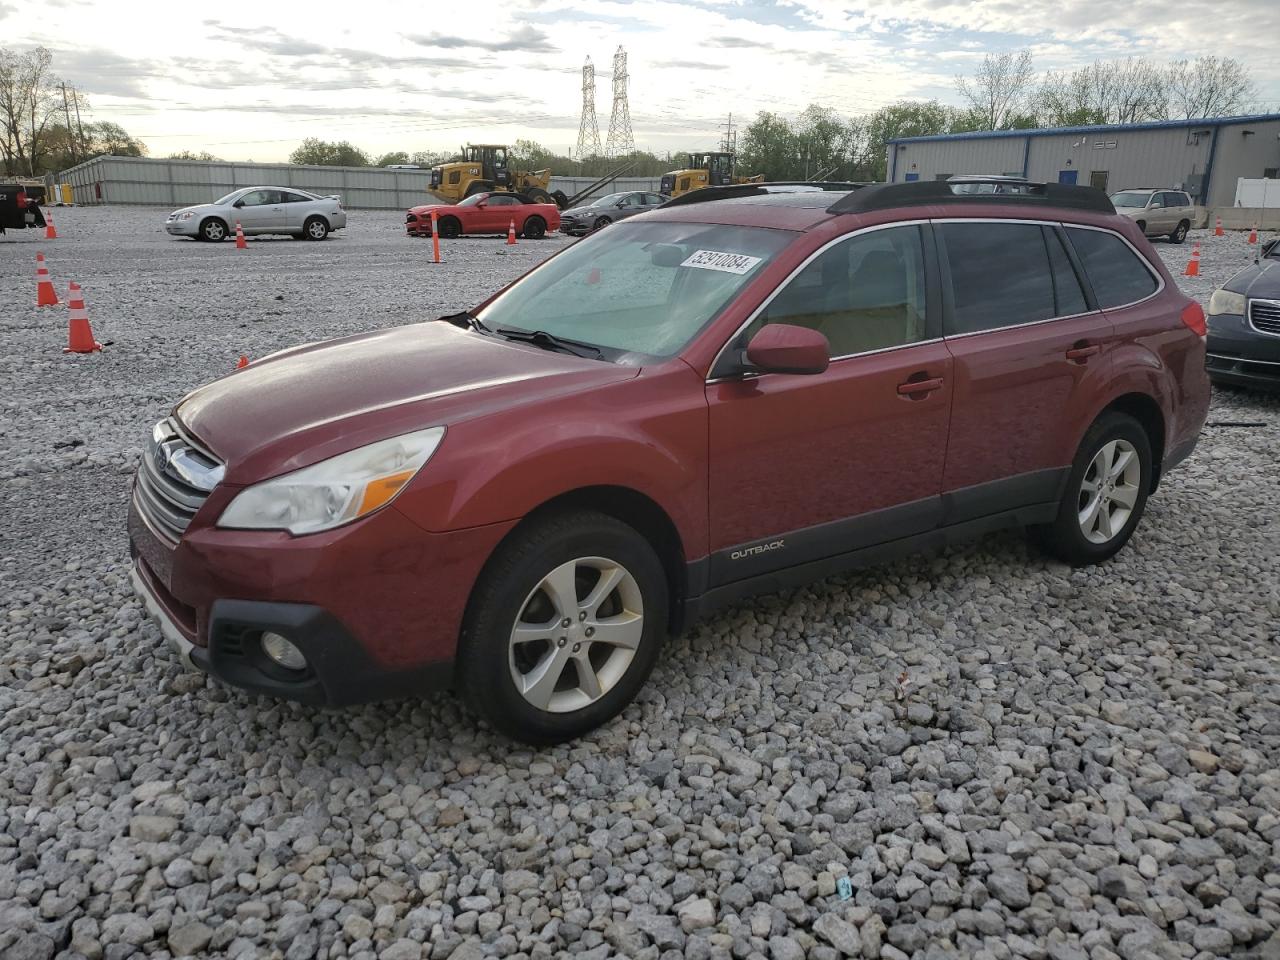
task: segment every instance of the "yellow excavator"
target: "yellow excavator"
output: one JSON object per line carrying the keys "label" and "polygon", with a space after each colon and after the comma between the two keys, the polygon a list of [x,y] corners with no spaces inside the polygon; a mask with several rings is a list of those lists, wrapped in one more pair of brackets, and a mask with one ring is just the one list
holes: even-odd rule
{"label": "yellow excavator", "polygon": [[672,171],[662,175],[660,190],[663,194],[673,198],[688,192],[710,186],[722,186],[734,184],[765,182],[763,174],[752,177],[739,176],[735,175],[735,154],[728,152],[709,152],[705,153],[690,153],[690,168]]}
{"label": "yellow excavator", "polygon": [[462,160],[435,165],[431,170],[429,191],[444,203],[455,203],[474,194],[484,192],[518,192],[537,202],[564,204],[569,200],[561,191],[549,192],[551,170],[524,171],[512,170],[509,166],[508,147],[504,145],[482,144],[467,144],[461,151]]}

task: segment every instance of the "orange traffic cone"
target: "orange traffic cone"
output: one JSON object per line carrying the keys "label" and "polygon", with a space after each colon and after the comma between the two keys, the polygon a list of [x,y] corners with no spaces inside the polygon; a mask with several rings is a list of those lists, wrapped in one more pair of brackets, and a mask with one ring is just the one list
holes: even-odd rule
{"label": "orange traffic cone", "polygon": [[514,220],[512,219],[509,224],[506,243],[508,245],[513,245],[517,244]]}
{"label": "orange traffic cone", "polygon": [[437,211],[433,208],[431,211],[431,230],[433,246],[433,263],[441,263],[439,236],[438,221]]}
{"label": "orange traffic cone", "polygon": [[240,355],[239,359],[236,364],[236,369],[241,369],[249,366],[250,362],[246,355]]}
{"label": "orange traffic cone", "polygon": [[1216,220],[1216,225],[1214,235],[1217,236],[1224,236],[1224,230],[1222,224],[1221,217],[1217,215]]}
{"label": "orange traffic cone", "polygon": [[1248,244],[1257,244],[1257,228],[1256,223],[1252,228],[1248,238]]}
{"label": "orange traffic cone", "polygon": [[1184,272],[1184,276],[1192,277],[1200,275],[1200,245],[1197,241],[1193,250],[1191,258]]}
{"label": "orange traffic cone", "polygon": [[37,261],[37,269],[36,273],[37,283],[37,306],[58,305],[59,301],[50,278],[49,272],[45,264],[44,254],[38,252],[36,257]]}
{"label": "orange traffic cone", "polygon": [[240,221],[237,220],[235,225],[236,229],[236,234],[235,247],[238,249],[247,249],[247,242]]}
{"label": "orange traffic cone", "polygon": [[57,239],[57,232],[51,213],[45,212],[46,226],[46,239]]}
{"label": "orange traffic cone", "polygon": [[69,342],[63,353],[88,353],[102,350],[102,345],[94,340],[80,286],[73,281],[69,286]]}

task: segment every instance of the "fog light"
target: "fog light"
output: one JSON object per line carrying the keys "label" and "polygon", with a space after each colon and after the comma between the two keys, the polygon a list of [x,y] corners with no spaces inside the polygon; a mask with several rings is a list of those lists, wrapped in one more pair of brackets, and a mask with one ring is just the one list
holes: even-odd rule
{"label": "fog light", "polygon": [[289,670],[300,671],[304,670],[307,665],[306,659],[302,653],[294,644],[284,637],[276,633],[266,632],[261,636],[261,645],[263,650],[272,661]]}

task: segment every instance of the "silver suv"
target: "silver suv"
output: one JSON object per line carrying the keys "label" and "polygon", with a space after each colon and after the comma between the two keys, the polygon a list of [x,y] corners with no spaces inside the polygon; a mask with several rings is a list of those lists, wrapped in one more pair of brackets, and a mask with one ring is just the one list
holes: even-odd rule
{"label": "silver suv", "polygon": [[1135,220],[1147,237],[1167,236],[1172,243],[1183,243],[1195,215],[1195,205],[1186,191],[1157,188],[1129,188],[1112,194],[1110,198],[1117,213]]}

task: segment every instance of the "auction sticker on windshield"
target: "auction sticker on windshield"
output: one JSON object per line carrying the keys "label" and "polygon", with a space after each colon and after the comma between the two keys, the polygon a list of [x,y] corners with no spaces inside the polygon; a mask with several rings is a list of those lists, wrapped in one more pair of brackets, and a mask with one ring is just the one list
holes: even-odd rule
{"label": "auction sticker on windshield", "polygon": [[712,270],[741,275],[747,273],[762,260],[762,258],[732,253],[707,250],[698,250],[688,257],[680,266]]}

